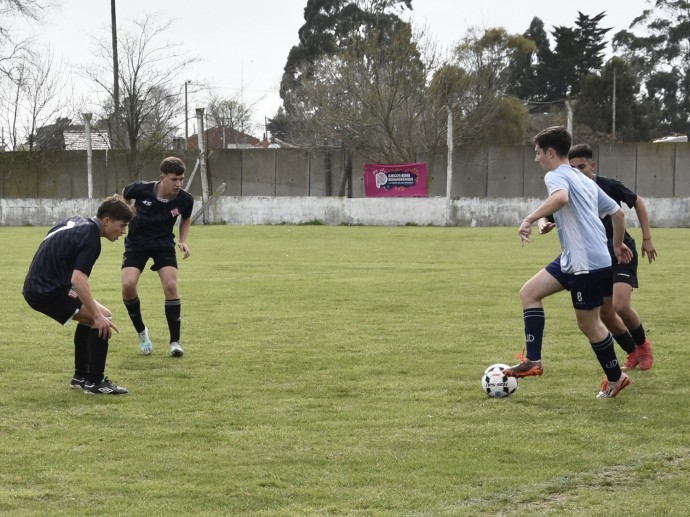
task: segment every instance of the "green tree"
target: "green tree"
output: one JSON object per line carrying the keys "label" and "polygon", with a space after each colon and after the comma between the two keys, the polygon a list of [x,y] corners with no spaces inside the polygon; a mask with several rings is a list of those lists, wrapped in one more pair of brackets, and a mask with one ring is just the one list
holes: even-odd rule
{"label": "green tree", "polygon": [[471,28],[455,49],[454,62],[440,69],[434,76],[429,89],[430,97],[436,99],[436,105],[446,105],[452,108],[455,122],[453,139],[456,145],[463,146],[479,145],[492,140],[508,143],[521,143],[526,125],[527,111],[522,102],[508,95],[511,84],[511,59],[528,56],[535,50],[535,42],[521,35],[511,35],[502,28],[490,28],[483,31]]}
{"label": "green tree", "polygon": [[543,21],[536,16],[531,22],[528,30],[523,33],[524,37],[534,42],[535,46],[531,52],[527,53],[520,49],[513,51],[509,65],[510,75],[508,93],[520,99],[541,102],[546,101],[548,89],[546,85],[547,78],[544,73],[545,63],[549,62],[551,53],[550,45]]}
{"label": "green tree", "polygon": [[613,95],[615,82],[615,139],[625,141],[641,141],[648,140],[655,122],[649,103],[639,103],[634,99],[641,89],[627,62],[615,56],[605,65],[600,74],[589,74],[583,78],[579,101],[575,104],[574,117],[576,125],[574,132],[576,138],[594,143],[613,140],[612,136],[614,120],[613,113],[614,100]]}
{"label": "green tree", "polygon": [[418,153],[424,151],[426,139],[423,127],[426,111],[425,84],[426,70],[408,23],[400,23],[394,32],[384,34],[372,27],[361,39],[354,39],[338,53],[324,56],[311,66],[310,78],[304,78],[296,89],[286,95],[286,100],[293,110],[291,140],[304,145],[321,145],[324,140],[354,148],[370,159],[392,161],[414,161]]}
{"label": "green tree", "polygon": [[578,16],[574,27],[556,26],[552,32],[556,44],[553,53],[549,54],[545,68],[550,95],[545,98],[550,101],[575,97],[579,93],[581,80],[588,74],[599,70],[603,67],[604,56],[603,52],[606,46],[604,39],[606,34],[612,28],[600,28],[599,24],[606,15],[603,11],[592,18],[578,11]]}
{"label": "green tree", "polygon": [[647,9],[633,21],[631,28],[643,31],[642,36],[626,30],[618,32],[613,39],[615,51],[627,61],[643,87],[638,97],[642,101],[651,103],[659,124],[651,137],[664,136],[668,134],[685,134],[690,136],[690,54],[690,2],[678,0],[655,0],[653,9]]}
{"label": "green tree", "polygon": [[289,103],[295,97],[291,94],[297,89],[302,81],[311,79],[318,62],[321,58],[334,55],[350,44],[352,40],[359,39],[371,29],[376,29],[380,37],[385,39],[394,33],[403,22],[398,15],[406,9],[412,9],[410,0],[308,0],[304,12],[305,23],[299,30],[299,44],[291,48],[285,65],[280,87],[280,93],[287,116],[293,115],[293,106]]}

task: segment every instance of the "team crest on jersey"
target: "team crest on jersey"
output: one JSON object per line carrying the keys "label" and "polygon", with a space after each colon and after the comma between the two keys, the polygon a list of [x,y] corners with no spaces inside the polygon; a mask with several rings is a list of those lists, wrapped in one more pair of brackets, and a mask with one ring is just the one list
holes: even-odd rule
{"label": "team crest on jersey", "polygon": [[180,212],[178,208],[176,208],[170,211],[172,217],[176,217],[180,215]]}
{"label": "team crest on jersey", "polygon": [[143,204],[147,206],[151,206],[153,204],[152,201],[148,200],[143,200],[142,203]]}

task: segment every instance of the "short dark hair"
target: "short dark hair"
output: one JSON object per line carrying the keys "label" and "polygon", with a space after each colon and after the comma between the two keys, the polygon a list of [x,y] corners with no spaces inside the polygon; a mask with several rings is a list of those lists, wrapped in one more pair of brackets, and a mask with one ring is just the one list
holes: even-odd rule
{"label": "short dark hair", "polygon": [[570,149],[572,143],[572,139],[570,134],[564,126],[555,126],[544,129],[533,138],[533,142],[539,147],[544,150],[551,148],[561,157],[566,157]]}
{"label": "short dark hair", "polygon": [[586,158],[592,160],[594,155],[591,147],[587,144],[578,144],[571,147],[568,153],[568,159],[579,158]]}
{"label": "short dark hair", "polygon": [[186,168],[184,162],[179,158],[172,156],[163,159],[160,165],[160,172],[164,174],[170,173],[176,175],[184,175]]}
{"label": "short dark hair", "polygon": [[134,209],[121,195],[115,194],[105,199],[98,208],[97,215],[97,219],[104,219],[105,217],[109,217],[114,220],[123,221],[129,223],[134,216]]}

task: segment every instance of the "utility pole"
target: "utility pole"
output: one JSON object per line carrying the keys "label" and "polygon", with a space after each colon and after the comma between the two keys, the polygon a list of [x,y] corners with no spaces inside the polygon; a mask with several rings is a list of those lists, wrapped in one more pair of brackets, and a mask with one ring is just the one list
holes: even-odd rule
{"label": "utility pole", "polygon": [[454,147],[453,132],[453,114],[451,108],[446,105],[447,115],[447,171],[446,194],[446,226],[450,225],[452,213],[452,200],[451,196],[452,190],[453,160]]}
{"label": "utility pole", "polygon": [[615,141],[616,129],[616,86],[617,80],[616,69],[614,66],[613,75],[613,81],[612,104],[612,140]]}
{"label": "utility pole", "polygon": [[87,190],[89,199],[93,199],[93,173],[92,150],[91,123],[92,113],[84,113],[83,115],[85,126],[87,153]]}
{"label": "utility pole", "polygon": [[[200,175],[202,190],[202,205],[205,205],[208,200],[208,183],[206,161],[205,131],[204,126],[204,108],[197,108],[196,110],[198,129],[198,143],[199,153]],[[203,222],[207,223],[207,218],[204,212],[203,218]]]}
{"label": "utility pole", "polygon": [[117,148],[119,143],[119,120],[120,104],[119,81],[119,73],[117,35],[116,10],[116,0],[111,0],[111,26],[112,38],[113,60],[113,94],[114,110],[113,115],[114,119],[112,132],[115,134],[113,139],[115,144],[114,148]]}
{"label": "utility pole", "polygon": [[185,113],[185,144],[184,149],[187,150],[187,143],[189,135],[188,134],[188,84],[192,83],[188,79],[184,84],[184,91]]}

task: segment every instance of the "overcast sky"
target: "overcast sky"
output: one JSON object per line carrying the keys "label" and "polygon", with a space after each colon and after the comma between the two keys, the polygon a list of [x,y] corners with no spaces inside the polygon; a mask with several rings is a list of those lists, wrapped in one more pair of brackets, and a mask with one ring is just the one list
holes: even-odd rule
{"label": "overcast sky", "polygon": [[[118,27],[122,27],[145,13],[158,13],[174,22],[168,37],[171,41],[183,43],[185,52],[203,58],[190,72],[180,76],[180,85],[186,80],[207,82],[217,87],[221,95],[231,97],[241,91],[246,101],[256,102],[256,120],[273,116],[281,103],[277,91],[289,49],[297,43],[298,30],[304,23],[303,12],[308,0],[117,0]],[[628,27],[634,18],[650,7],[649,0],[584,0],[556,3],[551,0],[482,0],[475,2],[464,0],[413,0],[413,23],[423,27],[441,44],[450,46],[462,38],[468,27],[484,28],[502,26],[512,33],[523,33],[535,16],[542,18],[548,32],[555,25],[573,26],[579,11],[591,16],[606,10],[607,16],[600,26],[613,28],[609,35]],[[66,66],[93,62],[91,36],[110,38],[110,2],[106,0],[53,0],[60,6],[50,14],[43,26],[33,28],[41,45],[50,45],[57,56],[61,56]],[[190,117],[203,100],[190,98]],[[93,88],[76,76],[77,88]]]}

